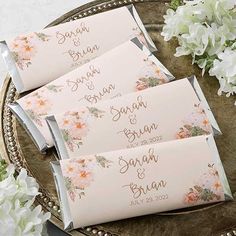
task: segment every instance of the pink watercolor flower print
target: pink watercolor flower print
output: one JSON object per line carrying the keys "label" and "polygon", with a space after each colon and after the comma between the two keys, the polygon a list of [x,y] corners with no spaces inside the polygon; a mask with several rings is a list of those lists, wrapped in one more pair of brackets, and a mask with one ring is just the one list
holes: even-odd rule
{"label": "pink watercolor flower print", "polygon": [[183,125],[176,134],[176,138],[179,139],[185,138],[202,135],[207,135],[211,133],[212,133],[212,128],[210,123],[203,108],[202,108],[200,104],[194,104],[194,111],[183,121]]}
{"label": "pink watercolor flower print", "polygon": [[135,86],[136,91],[139,91],[159,85],[169,82],[173,78],[162,71],[160,67],[159,67],[152,61],[151,61],[147,58],[148,59],[144,59],[145,63],[145,67],[143,68],[142,69],[140,73],[139,78],[136,82],[136,88]]}
{"label": "pink watercolor flower print", "polygon": [[82,158],[73,158],[65,162],[62,166],[62,171],[64,178],[66,188],[69,196],[72,201],[76,201],[75,200],[77,196],[80,200],[84,195],[85,197],[85,191],[92,183],[95,179],[94,173],[94,169],[96,165],[102,168],[109,168],[112,162],[104,157],[100,156],[92,155],[88,156],[86,156]]}
{"label": "pink watercolor flower print", "polygon": [[185,198],[184,202],[187,203],[193,203],[197,202],[197,201],[199,197],[198,193],[193,191],[194,190],[190,189],[190,193],[189,191],[185,196]]}
{"label": "pink watercolor flower print", "polygon": [[193,205],[207,202],[207,203],[219,201],[224,200],[224,193],[222,185],[220,181],[220,180],[218,172],[214,166],[214,164],[208,164],[208,167],[207,172],[203,173],[202,176],[200,176],[199,180],[195,183],[193,187],[189,188],[189,191],[185,194],[184,199],[184,203],[189,205]]}
{"label": "pink watercolor flower print", "polygon": [[75,148],[79,148],[79,146],[83,144],[83,140],[82,142],[83,137],[86,137],[88,132],[89,132],[89,126],[88,121],[90,117],[98,118],[102,118],[104,114],[103,115],[104,112],[99,110],[93,107],[89,107],[79,112],[72,112],[70,111],[65,113],[62,118],[59,122],[59,125],[62,136],[68,147],[71,152],[74,152]]}
{"label": "pink watercolor flower print", "polygon": [[25,97],[22,101],[23,107],[26,113],[34,122],[40,126],[42,126],[42,116],[48,115],[49,111],[50,111],[52,106],[51,102],[40,93],[41,92],[35,91],[37,92],[34,92]]}
{"label": "pink watercolor flower print", "polygon": [[89,130],[88,124],[87,121],[87,115],[85,111],[80,111],[82,112],[66,112],[63,117],[59,124],[60,128],[63,138],[67,145],[69,149],[73,152],[75,148],[80,146],[78,145],[82,145],[82,138],[86,136]]}
{"label": "pink watercolor flower print", "polygon": [[32,33],[30,34],[16,37],[11,43],[9,46],[13,58],[20,69],[23,70],[28,67],[32,64],[31,60],[37,53],[37,51],[36,46],[38,42],[45,42],[49,41],[50,36],[43,33]]}
{"label": "pink watercolor flower print", "polygon": [[85,189],[85,188],[90,186],[90,183],[94,180],[93,175],[93,173],[89,171],[84,170],[80,170],[78,173],[78,177],[75,179],[74,184],[80,189]]}
{"label": "pink watercolor flower print", "polygon": [[53,102],[51,102],[49,98],[48,93],[57,93],[62,91],[63,86],[59,85],[55,85],[51,83],[46,86],[43,87],[27,95],[21,99],[22,106],[25,111],[28,115],[34,122],[40,126],[42,126],[42,121],[43,117],[41,116],[45,116],[50,114],[53,107]]}
{"label": "pink watercolor flower print", "polygon": [[74,201],[76,196],[78,195],[80,199],[85,193],[84,192],[85,188],[89,187],[92,181],[94,180],[92,170],[90,164],[94,162],[91,158],[90,160],[84,159],[70,159],[64,166],[63,164],[62,170],[67,190],[72,201]]}
{"label": "pink watercolor flower print", "polygon": [[30,60],[34,55],[35,57],[35,55],[37,51],[36,52],[36,47],[34,45],[26,44],[21,48],[21,51],[19,53],[20,57],[29,62],[30,62]]}

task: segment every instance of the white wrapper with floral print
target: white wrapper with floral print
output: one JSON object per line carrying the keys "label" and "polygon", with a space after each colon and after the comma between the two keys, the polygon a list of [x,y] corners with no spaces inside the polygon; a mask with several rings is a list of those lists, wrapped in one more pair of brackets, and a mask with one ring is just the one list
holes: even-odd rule
{"label": "white wrapper with floral print", "polygon": [[138,216],[177,209],[229,200],[233,199],[232,195],[217,149],[213,136],[199,136],[186,139],[170,141],[157,144],[147,145],[135,148],[97,154],[93,154],[60,161],[51,163],[60,203],[65,230],[92,225]]}
{"label": "white wrapper with floral print", "polygon": [[153,42],[149,36],[133,5],[129,5],[102,13],[50,27],[37,32],[33,32],[16,37],[12,40],[8,40],[1,43],[2,47],[2,55],[18,92],[22,92],[37,88],[50,82],[62,75],[74,69],[109,50],[137,36],[152,52],[157,50]]}
{"label": "white wrapper with floral print", "polygon": [[75,106],[77,107],[87,105],[92,105],[104,100],[110,99],[128,93],[138,91],[172,81],[174,77],[146,47],[142,43],[137,37],[118,46],[74,70],[62,76],[57,79],[17,100],[14,104],[10,104],[10,108],[19,119],[34,141],[39,150],[43,152],[48,148],[53,146],[53,141],[44,117],[63,112]]}
{"label": "white wrapper with floral print", "polygon": [[101,102],[92,106],[68,109],[62,113],[46,118],[52,133],[59,156],[62,159],[71,158],[76,156],[134,147],[147,144],[191,137],[195,136],[212,134],[216,135],[221,133],[217,123],[209,107],[197,80],[194,76],[192,77],[178,80],[141,91],[137,93],[131,93],[118,98]]}

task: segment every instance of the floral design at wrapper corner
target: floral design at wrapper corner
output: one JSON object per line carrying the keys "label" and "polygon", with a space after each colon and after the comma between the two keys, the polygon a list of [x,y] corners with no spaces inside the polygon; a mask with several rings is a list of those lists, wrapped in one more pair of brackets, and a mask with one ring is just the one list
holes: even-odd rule
{"label": "floral design at wrapper corner", "polygon": [[131,30],[133,30],[133,34],[129,37],[132,38],[133,38],[137,37],[140,42],[148,48],[150,47],[148,45],[146,39],[143,33],[139,28],[140,27],[135,27]]}
{"label": "floral design at wrapper corner", "polygon": [[52,107],[52,103],[50,101],[46,96],[48,91],[51,92],[59,92],[62,90],[62,86],[50,84],[30,94],[22,99],[22,104],[24,109],[27,114],[37,125],[42,126],[42,122],[43,116],[49,115],[49,113]]}
{"label": "floral design at wrapper corner", "polygon": [[176,138],[179,139],[197,136],[202,135],[207,135],[211,133],[212,133],[212,128],[210,123],[203,108],[202,108],[200,104],[194,104],[195,111],[190,114],[187,118],[187,119],[183,121],[183,125],[179,130],[176,135]]}
{"label": "floral design at wrapper corner", "polygon": [[37,52],[36,45],[38,41],[42,42],[46,42],[49,41],[50,36],[43,33],[35,33],[37,32],[22,36],[20,36],[16,37],[10,45],[10,49],[13,57],[16,63],[21,70],[23,70],[28,67],[32,64],[31,59],[35,56]]}
{"label": "floral design at wrapper corner", "polygon": [[169,82],[170,80],[166,74],[162,71],[160,67],[159,67],[152,61],[147,58],[143,60],[144,61],[146,65],[141,71],[139,78],[136,82],[136,86],[135,89],[136,91],[140,91],[151,87],[155,87],[155,86]]}
{"label": "floral design at wrapper corner", "polygon": [[73,202],[78,196],[80,200],[84,195],[85,197],[85,189],[89,187],[90,185],[94,180],[94,174],[93,170],[96,164],[102,168],[109,168],[112,162],[112,161],[109,160],[102,156],[95,155],[93,156],[88,156],[83,158],[77,159],[71,159],[62,165],[62,171],[64,178],[66,188],[70,198]]}
{"label": "floral design at wrapper corner", "polygon": [[85,109],[79,112],[73,112],[69,111],[65,113],[59,123],[60,129],[62,136],[68,147],[71,152],[74,152],[75,148],[79,148],[79,146],[83,144],[82,139],[82,138],[86,136],[89,130],[88,119],[91,117],[98,118],[102,118],[104,114],[104,111],[98,110],[97,108],[91,107],[87,107],[87,109]]}
{"label": "floral design at wrapper corner", "polygon": [[215,167],[214,168],[214,164],[208,164],[208,171],[202,175],[198,181],[194,186],[189,189],[189,192],[185,195],[184,199],[184,203],[187,204],[194,205],[196,204],[208,202],[208,203],[213,202],[224,200],[224,193],[222,185],[220,181],[219,174]]}

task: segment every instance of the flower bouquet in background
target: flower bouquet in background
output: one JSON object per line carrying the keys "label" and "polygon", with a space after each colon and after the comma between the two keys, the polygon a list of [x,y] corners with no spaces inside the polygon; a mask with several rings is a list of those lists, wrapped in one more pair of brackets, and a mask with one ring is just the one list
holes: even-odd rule
{"label": "flower bouquet in background", "polygon": [[50,218],[50,213],[42,213],[42,206],[33,207],[33,203],[36,197],[39,193],[38,191],[39,187],[34,178],[27,176],[27,173],[25,169],[21,170],[17,177],[13,164],[7,165],[5,161],[1,160],[0,163],[0,235],[15,236],[40,236],[43,228],[43,223]]}
{"label": "flower bouquet in background", "polygon": [[178,38],[179,45],[176,49],[175,57],[178,57],[184,55],[191,55],[193,59],[193,63],[196,63],[202,70],[202,72],[208,71],[211,76],[215,76],[219,81],[220,87],[218,93],[220,95],[224,92],[228,96],[236,94],[236,0],[194,0],[190,1],[172,0],[170,7],[164,17],[165,20],[165,24],[163,28],[162,35],[167,42],[174,37]]}

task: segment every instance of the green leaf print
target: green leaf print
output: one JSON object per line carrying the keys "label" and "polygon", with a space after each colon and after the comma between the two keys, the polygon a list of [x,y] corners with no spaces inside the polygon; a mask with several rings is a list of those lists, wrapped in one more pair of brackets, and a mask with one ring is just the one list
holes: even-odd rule
{"label": "green leaf print", "polygon": [[49,41],[49,38],[50,36],[43,33],[39,33],[35,32],[35,35],[41,40],[45,42],[45,41]]}
{"label": "green leaf print", "polygon": [[154,87],[158,85],[159,85],[159,80],[157,78],[153,77],[148,77],[150,78],[140,78],[139,80],[147,85],[148,89],[150,87]]}
{"label": "green leaf print", "polygon": [[69,135],[67,130],[63,129],[61,131],[63,138],[66,142],[69,140]]}
{"label": "green leaf print", "polygon": [[102,156],[95,155],[97,163],[102,167],[105,168],[109,168],[111,163],[113,162],[109,160]]}
{"label": "green leaf print", "polygon": [[46,88],[51,91],[54,92],[60,92],[61,91],[63,86],[51,85],[47,85]]}
{"label": "green leaf print", "polygon": [[185,128],[190,132],[191,136],[196,136],[209,134],[209,132],[205,130],[198,126],[196,126],[184,125]]}
{"label": "green leaf print", "polygon": [[102,111],[94,107],[87,107],[88,110],[90,114],[96,118],[102,118],[104,115],[105,111]]}
{"label": "green leaf print", "polygon": [[200,186],[196,186],[198,185],[194,186],[194,188],[199,194],[199,199],[203,201],[207,201],[208,202],[219,198],[219,196],[214,193],[214,192],[209,189],[205,188],[203,188]]}

